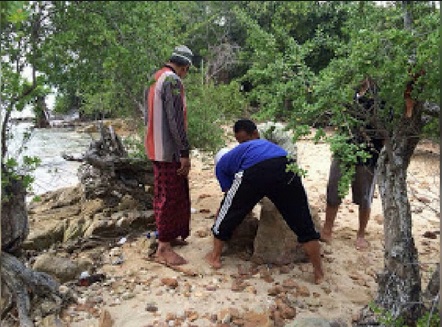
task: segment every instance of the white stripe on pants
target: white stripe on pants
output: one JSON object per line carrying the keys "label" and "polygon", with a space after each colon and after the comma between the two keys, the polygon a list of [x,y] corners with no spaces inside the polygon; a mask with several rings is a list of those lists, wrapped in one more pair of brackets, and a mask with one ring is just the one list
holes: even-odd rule
{"label": "white stripe on pants", "polygon": [[213,228],[213,232],[218,235],[219,233],[219,227],[225,217],[226,214],[231,205],[233,199],[238,189],[241,184],[243,175],[243,171],[241,171],[237,173],[236,172],[234,180],[231,187],[230,188],[227,193],[223,203],[220,209]]}

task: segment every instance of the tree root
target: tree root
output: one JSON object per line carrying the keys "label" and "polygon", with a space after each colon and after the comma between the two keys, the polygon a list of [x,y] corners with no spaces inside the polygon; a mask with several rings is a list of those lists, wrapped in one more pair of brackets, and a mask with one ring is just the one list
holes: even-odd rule
{"label": "tree root", "polygon": [[[4,299],[6,295],[4,289],[5,288],[2,288],[2,299],[6,300],[5,301],[4,305],[3,303],[3,308],[1,312],[0,321],[1,322],[7,315],[12,309],[14,304],[13,301],[12,296],[8,291],[7,298],[8,299]],[[1,286],[3,287],[3,285]]]}
{"label": "tree root", "polygon": [[[15,304],[20,322],[20,327],[33,327],[34,323],[31,317],[31,299],[30,295],[35,295],[41,298],[48,298],[54,301],[57,305],[57,310],[60,311],[65,300],[59,291],[59,283],[48,274],[34,271],[28,268],[18,259],[12,255],[5,252],[1,252],[0,259],[1,277],[2,281],[7,287],[11,295],[12,300]],[[8,306],[1,314],[2,318],[7,315],[6,309],[9,311],[12,309]]]}

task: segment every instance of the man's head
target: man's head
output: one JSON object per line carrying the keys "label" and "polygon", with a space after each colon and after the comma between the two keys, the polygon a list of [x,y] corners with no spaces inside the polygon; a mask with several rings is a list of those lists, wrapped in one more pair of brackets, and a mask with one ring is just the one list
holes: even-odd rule
{"label": "man's head", "polygon": [[173,65],[175,69],[177,74],[182,78],[186,75],[189,69],[192,64],[193,54],[192,52],[187,46],[183,45],[178,45],[180,46],[175,47],[170,58],[169,57],[169,62]]}
{"label": "man's head", "polygon": [[235,122],[233,129],[235,136],[236,140],[240,143],[242,143],[250,140],[259,139],[260,137],[256,124],[252,121],[248,119],[240,119]]}

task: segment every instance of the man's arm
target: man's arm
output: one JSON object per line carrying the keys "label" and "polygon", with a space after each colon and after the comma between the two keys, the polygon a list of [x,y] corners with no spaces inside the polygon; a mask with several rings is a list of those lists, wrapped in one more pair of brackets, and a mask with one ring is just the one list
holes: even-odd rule
{"label": "man's arm", "polygon": [[163,98],[164,96],[164,108],[172,136],[180,151],[182,157],[189,157],[189,150],[190,148],[187,136],[185,124],[184,113],[184,105],[180,90],[180,83],[177,79],[170,78],[164,82]]}
{"label": "man's arm", "polygon": [[172,136],[180,152],[180,158],[181,166],[177,172],[181,175],[187,176],[190,170],[191,165],[189,155],[190,147],[187,136],[184,114],[184,105],[180,89],[181,85],[179,81],[172,78],[168,78],[171,79],[164,82],[163,98],[164,102],[164,108]]}

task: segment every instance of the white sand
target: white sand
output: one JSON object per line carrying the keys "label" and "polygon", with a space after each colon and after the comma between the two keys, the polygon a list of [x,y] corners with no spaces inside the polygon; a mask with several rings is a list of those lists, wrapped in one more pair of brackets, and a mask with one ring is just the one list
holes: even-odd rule
{"label": "white sand", "polygon": [[[192,206],[198,211],[192,215],[192,235],[188,238],[189,244],[176,250],[190,262],[185,267],[197,273],[197,277],[189,277],[161,265],[145,260],[146,246],[144,238],[123,245],[126,261],[120,266],[104,266],[102,270],[116,281],[110,286],[91,285],[92,294],[102,296],[103,302],[96,305],[90,303],[93,296],[89,296],[89,304],[68,308],[73,316],[70,326],[75,327],[99,326],[97,317],[105,309],[109,311],[116,327],[171,326],[217,326],[210,318],[211,314],[218,314],[219,319],[225,316],[220,311],[235,307],[240,313],[249,312],[258,320],[251,322],[251,315],[242,317],[252,326],[271,326],[266,322],[259,322],[258,318],[267,317],[269,308],[275,303],[275,298],[267,294],[270,288],[289,279],[308,292],[308,296],[292,295],[298,317],[321,316],[330,319],[340,318],[349,323],[357,316],[359,311],[375,297],[377,288],[375,280],[376,273],[381,271],[383,266],[383,218],[380,198],[376,195],[367,231],[371,249],[362,252],[355,249],[353,245],[358,225],[357,209],[348,196],[341,207],[336,220],[333,244],[329,245],[322,244],[323,259],[326,276],[325,282],[319,286],[312,283],[311,267],[308,263],[295,264],[293,269],[287,273],[281,273],[277,267],[258,267],[259,272],[244,281],[249,285],[241,292],[232,291],[232,282],[239,270],[247,270],[252,264],[236,256],[225,256],[222,269],[218,271],[211,270],[202,258],[211,247],[212,241],[210,230],[212,219],[208,218],[216,212],[222,194],[213,174],[212,160],[203,162],[198,158],[192,157],[191,184]],[[425,231],[439,232],[440,184],[439,175],[439,147],[428,143],[422,143],[416,152],[409,169],[409,196],[413,213],[413,230],[421,264],[424,288],[439,259],[439,233],[436,239],[423,238]],[[314,144],[308,140],[298,142],[298,156],[303,167],[309,171],[304,183],[311,203],[325,209],[325,193],[331,154],[326,144]],[[178,286],[172,290],[160,282],[163,277],[177,278]],[[134,297],[124,300],[122,295],[114,295],[127,289]],[[159,309],[156,313],[145,311],[148,302]],[[274,281],[265,281],[264,276],[269,272]],[[420,202],[419,197],[428,199],[429,203]],[[120,298],[122,302],[115,304],[115,298]],[[175,321],[166,325],[166,319]],[[324,211],[319,216],[324,220]]]}

